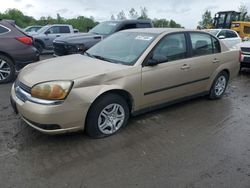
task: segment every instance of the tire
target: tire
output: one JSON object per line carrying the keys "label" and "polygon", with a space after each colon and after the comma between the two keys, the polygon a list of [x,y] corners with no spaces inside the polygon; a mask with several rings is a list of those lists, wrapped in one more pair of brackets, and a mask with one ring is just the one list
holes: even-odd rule
{"label": "tire", "polygon": [[15,67],[13,61],[9,58],[3,55],[0,55],[0,84],[5,83],[7,83],[13,81],[15,78],[15,74],[16,72]]}
{"label": "tire", "polygon": [[210,90],[209,98],[212,99],[218,99],[222,98],[222,97],[224,94],[228,84],[229,76],[227,72],[223,71],[224,72],[219,73],[215,79],[212,86]]}
{"label": "tire", "polygon": [[34,45],[38,51],[40,55],[41,54],[42,54],[44,49],[42,43],[37,41],[34,43]]}
{"label": "tire", "polygon": [[123,127],[127,124],[129,117],[129,108],[127,103],[125,99],[119,95],[115,94],[105,94],[96,100],[92,105],[89,111],[87,116],[86,127],[86,133],[91,137],[96,138],[100,138],[110,136],[116,133]]}

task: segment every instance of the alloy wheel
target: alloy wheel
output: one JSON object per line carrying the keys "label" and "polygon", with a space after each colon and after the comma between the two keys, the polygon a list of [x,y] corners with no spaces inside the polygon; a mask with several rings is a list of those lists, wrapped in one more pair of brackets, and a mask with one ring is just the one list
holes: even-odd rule
{"label": "alloy wheel", "polygon": [[4,80],[8,78],[9,77],[11,73],[11,69],[9,65],[5,60],[1,59],[0,60],[0,80]]}
{"label": "alloy wheel", "polygon": [[121,127],[122,126],[125,119],[125,111],[123,107],[119,104],[114,103],[107,106],[102,110],[98,118],[98,127],[100,131],[104,134],[109,135],[114,133],[118,131]]}

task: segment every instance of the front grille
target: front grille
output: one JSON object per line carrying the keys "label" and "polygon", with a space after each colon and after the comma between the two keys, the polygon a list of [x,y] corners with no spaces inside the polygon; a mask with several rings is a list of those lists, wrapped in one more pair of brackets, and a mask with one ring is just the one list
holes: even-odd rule
{"label": "front grille", "polygon": [[243,62],[246,63],[250,63],[250,57],[244,57]]}
{"label": "front grille", "polygon": [[250,48],[242,47],[241,50],[244,54],[244,52],[250,53]]}
{"label": "front grille", "polygon": [[[26,102],[28,100],[27,94],[29,95],[30,93],[31,95],[31,88],[27,86],[18,80],[15,82],[14,88],[15,86],[15,93],[18,99],[19,98],[21,101]],[[24,93],[28,93],[26,94]]]}

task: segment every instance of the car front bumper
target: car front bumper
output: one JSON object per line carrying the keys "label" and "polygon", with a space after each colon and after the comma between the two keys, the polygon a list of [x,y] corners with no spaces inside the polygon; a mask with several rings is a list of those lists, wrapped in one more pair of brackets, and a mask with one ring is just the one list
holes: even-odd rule
{"label": "car front bumper", "polygon": [[41,132],[49,134],[56,134],[70,132],[78,131],[84,129],[85,119],[90,105],[88,104],[85,105],[81,104],[75,100],[75,102],[72,101],[75,97],[74,91],[72,96],[69,95],[67,99],[63,103],[56,105],[43,105],[28,101],[24,101],[19,98],[16,94],[15,84],[13,84],[11,91],[11,104],[15,112],[18,113],[25,122],[32,127]]}
{"label": "car front bumper", "polygon": [[250,67],[250,53],[249,55],[243,54],[242,53],[241,67]]}

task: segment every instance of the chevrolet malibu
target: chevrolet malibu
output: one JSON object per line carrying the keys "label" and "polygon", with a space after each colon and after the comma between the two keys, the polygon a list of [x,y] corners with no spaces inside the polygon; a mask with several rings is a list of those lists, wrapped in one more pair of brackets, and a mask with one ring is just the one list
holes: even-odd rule
{"label": "chevrolet malibu", "polygon": [[152,29],[139,29],[122,31],[111,36],[94,46],[83,54],[72,55],[43,61],[27,66],[22,70],[12,88],[11,95],[11,102],[14,109],[28,125],[42,132],[51,134],[83,130],[93,137],[102,137],[112,135],[126,125],[130,116],[135,115],[198,96],[206,95],[211,99],[218,99],[222,97],[226,89],[229,80],[235,77],[239,71],[239,50],[231,51],[215,37],[210,34],[199,31],[190,31],[182,29]]}

